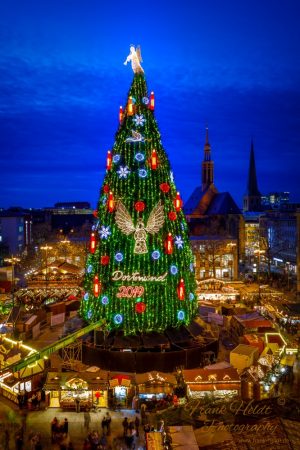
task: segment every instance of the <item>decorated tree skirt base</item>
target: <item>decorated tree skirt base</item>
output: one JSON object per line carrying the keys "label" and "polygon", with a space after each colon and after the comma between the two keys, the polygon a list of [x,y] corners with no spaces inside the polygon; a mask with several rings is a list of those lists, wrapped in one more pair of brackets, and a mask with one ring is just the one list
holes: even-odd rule
{"label": "decorated tree skirt base", "polygon": [[170,329],[161,334],[157,333],[143,334],[136,336],[125,336],[120,333],[112,333],[104,339],[103,333],[99,332],[95,334],[95,346],[86,346],[82,352],[83,358],[83,363],[91,366],[95,365],[105,370],[132,372],[141,373],[155,370],[165,372],[172,372],[179,367],[183,367],[187,369],[197,368],[210,363],[217,357],[218,351],[218,341],[214,340],[207,342],[197,343],[196,339],[188,336],[188,331],[184,329]]}

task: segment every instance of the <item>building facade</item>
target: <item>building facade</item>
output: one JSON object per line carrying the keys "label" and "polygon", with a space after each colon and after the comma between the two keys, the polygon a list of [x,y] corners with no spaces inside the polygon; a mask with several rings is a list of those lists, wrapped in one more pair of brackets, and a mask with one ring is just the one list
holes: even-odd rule
{"label": "building facade", "polygon": [[239,259],[243,258],[244,250],[244,220],[240,210],[229,193],[225,192],[219,193],[214,183],[214,164],[211,153],[211,147],[209,143],[208,130],[206,130],[206,137],[204,147],[204,157],[202,163],[202,171],[201,186],[197,187],[191,195],[185,205],[184,210],[188,223],[193,252],[195,257],[196,277],[199,280],[205,278],[213,277],[230,280],[234,280],[238,278]]}

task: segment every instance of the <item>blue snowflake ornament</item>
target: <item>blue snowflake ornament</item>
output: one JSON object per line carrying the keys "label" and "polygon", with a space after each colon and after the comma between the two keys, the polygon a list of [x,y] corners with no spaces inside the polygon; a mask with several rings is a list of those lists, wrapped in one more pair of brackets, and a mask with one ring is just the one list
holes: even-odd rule
{"label": "blue snowflake ornament", "polygon": [[181,236],[179,235],[177,236],[175,236],[174,242],[177,247],[177,249],[181,249],[183,248],[184,242]]}
{"label": "blue snowflake ornament", "polygon": [[107,238],[111,235],[110,226],[106,226],[102,225],[99,231],[100,238],[103,239],[109,239]]}
{"label": "blue snowflake ornament", "polygon": [[120,160],[120,156],[121,155],[117,154],[113,156],[113,161],[115,164],[119,162]]}
{"label": "blue snowflake ornament", "polygon": [[143,96],[142,101],[145,105],[148,105],[149,103],[149,98],[148,97],[144,97]]}
{"label": "blue snowflake ornament", "polygon": [[119,176],[119,178],[124,178],[126,179],[130,173],[130,171],[128,167],[126,166],[120,166],[119,170],[117,172]]}
{"label": "blue snowflake ornament", "polygon": [[143,114],[137,115],[139,114],[136,114],[133,119],[133,122],[134,120],[136,126],[143,126],[145,124],[146,120],[147,119],[145,119]]}

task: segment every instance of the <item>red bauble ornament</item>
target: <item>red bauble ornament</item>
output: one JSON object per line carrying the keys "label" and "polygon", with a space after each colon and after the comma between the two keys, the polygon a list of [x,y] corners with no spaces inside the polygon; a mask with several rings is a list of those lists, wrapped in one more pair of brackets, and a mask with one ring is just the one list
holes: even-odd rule
{"label": "red bauble ornament", "polygon": [[110,191],[109,186],[108,183],[107,185],[106,183],[103,187],[103,192],[105,193],[109,193],[109,189]]}
{"label": "red bauble ornament", "polygon": [[168,183],[162,183],[161,185],[160,183],[160,188],[163,193],[168,193],[170,189],[170,187]]}
{"label": "red bauble ornament", "polygon": [[180,279],[180,281],[177,288],[177,293],[179,300],[184,300],[185,298],[185,284],[183,279]]}
{"label": "red bauble ornament", "polygon": [[98,211],[96,210],[93,211],[93,215],[96,219],[98,216]]}
{"label": "red bauble ornament", "polygon": [[102,257],[101,255],[100,263],[101,261],[101,265],[108,265],[110,260],[110,257],[107,255],[103,255]]}
{"label": "red bauble ornament", "polygon": [[135,310],[137,313],[141,313],[145,312],[146,308],[146,304],[143,302],[139,302],[135,304]]}
{"label": "red bauble ornament", "polygon": [[170,211],[168,215],[169,219],[173,221],[177,219],[177,216],[176,212],[172,211]]}
{"label": "red bauble ornament", "polygon": [[145,203],[143,201],[139,201],[135,203],[135,207],[136,211],[140,212],[144,211],[145,207]]}
{"label": "red bauble ornament", "polygon": [[90,238],[90,251],[93,255],[95,253],[96,247],[96,240],[95,233],[91,233]]}

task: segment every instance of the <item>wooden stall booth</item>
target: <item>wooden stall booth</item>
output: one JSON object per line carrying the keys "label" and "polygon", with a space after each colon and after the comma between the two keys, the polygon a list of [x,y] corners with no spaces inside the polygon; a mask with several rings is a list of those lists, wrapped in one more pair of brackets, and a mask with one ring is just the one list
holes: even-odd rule
{"label": "wooden stall booth", "polygon": [[121,373],[111,372],[109,378],[109,389],[110,387],[109,395],[109,406],[119,408],[131,408],[135,392],[134,385],[134,375],[129,373]]}
{"label": "wooden stall booth", "polygon": [[96,373],[86,372],[48,372],[46,381],[44,388],[46,395],[46,400],[49,407],[60,407],[64,410],[76,411],[79,406],[80,411],[87,411],[94,405],[101,407],[108,407],[108,391],[107,372],[101,371],[100,370]]}
{"label": "wooden stall booth", "polygon": [[167,373],[153,371],[140,374],[136,374],[135,379],[137,389],[139,404],[139,408],[142,403],[146,403],[147,411],[158,407],[165,407],[171,402],[174,388],[177,384],[175,376],[171,374]]}
{"label": "wooden stall booth", "polygon": [[200,369],[182,370],[183,378],[187,386],[187,393],[190,398],[196,398],[203,397],[206,395],[211,395],[215,397],[223,397],[228,395],[233,396],[239,394],[241,383],[240,377],[237,370],[231,367],[230,368],[218,369]]}

